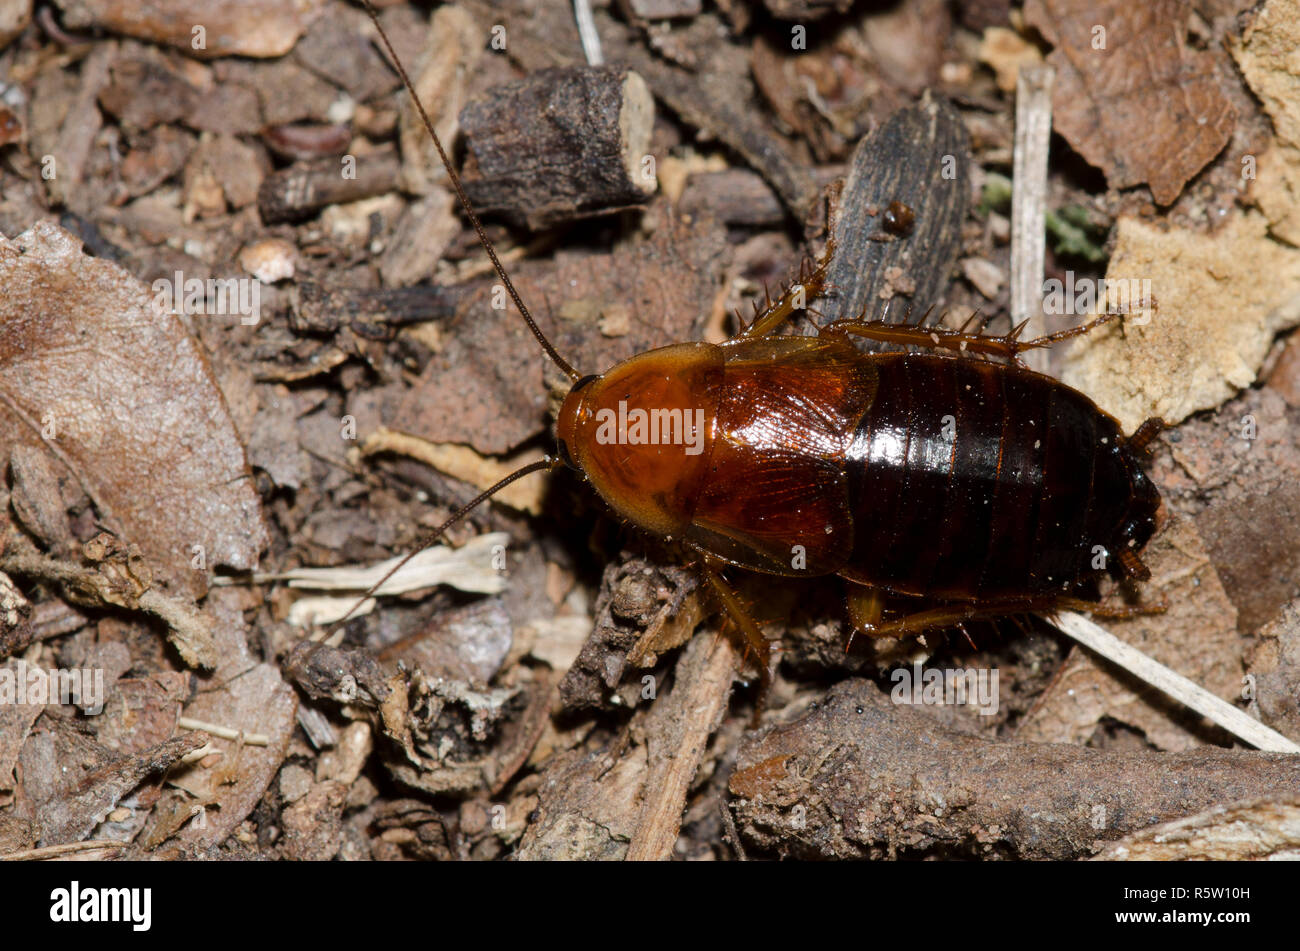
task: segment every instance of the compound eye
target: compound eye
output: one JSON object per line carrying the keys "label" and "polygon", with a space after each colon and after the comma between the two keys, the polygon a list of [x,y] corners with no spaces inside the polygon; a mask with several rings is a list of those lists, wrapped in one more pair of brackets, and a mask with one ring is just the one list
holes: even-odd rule
{"label": "compound eye", "polygon": [[599,375],[593,374],[589,374],[581,378],[572,386],[571,393],[577,393],[591,383],[599,379]]}
{"label": "compound eye", "polygon": [[581,471],[573,459],[566,443],[563,439],[559,439],[557,448],[560,459],[566,466],[576,471]]}

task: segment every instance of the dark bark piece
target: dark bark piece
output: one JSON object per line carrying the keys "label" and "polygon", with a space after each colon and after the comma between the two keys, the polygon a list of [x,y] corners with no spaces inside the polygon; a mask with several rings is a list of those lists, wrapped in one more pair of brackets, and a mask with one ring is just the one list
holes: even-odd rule
{"label": "dark bark piece", "polygon": [[748,842],[785,854],[836,858],[908,855],[997,856],[1025,859],[1070,859],[1092,855],[1106,843],[1153,824],[1197,813],[1218,804],[1287,794],[1300,782],[1300,757],[1205,747],[1184,753],[1112,752],[1066,745],[998,741],[941,727],[931,715],[893,702],[869,680],[850,680],[835,687],[817,707],[793,723],[748,736],[729,784],[739,825]]}
{"label": "dark bark piece", "polygon": [[[354,167],[347,156],[297,164],[269,175],[262,183],[258,193],[258,207],[265,224],[299,221],[309,218],[327,205],[355,201],[391,191],[399,173],[400,164],[394,150],[383,150],[370,155],[356,157]],[[347,177],[354,171],[354,177]]]}
{"label": "dark bark piece", "polygon": [[545,69],[514,82],[495,87],[483,98],[467,105],[459,117],[468,157],[463,171],[465,186],[473,205],[481,212],[498,212],[535,230],[558,223],[643,205],[654,192],[655,178],[643,160],[648,156],[654,117],[653,100],[643,78],[624,67]]}
{"label": "dark bark piece", "polygon": [[390,692],[383,670],[370,652],[362,649],[343,650],[303,640],[295,646],[284,662],[285,673],[310,697],[317,700],[332,698],[339,702],[354,703],[373,708],[387,698]]}
{"label": "dark bark piece", "polygon": [[612,563],[606,567],[595,609],[595,623],[591,635],[559,684],[561,703],[565,712],[624,709],[637,704],[641,685],[638,677],[630,677],[624,684],[624,675],[634,652],[647,630],[675,619],[699,585],[695,573],[680,568],[654,565],[640,558],[632,558]]}
{"label": "dark bark piece", "polygon": [[[941,300],[956,264],[970,189],[969,134],[951,103],[927,95],[917,104],[900,110],[856,148],[847,183],[840,197],[835,233],[837,244],[828,279],[834,295],[817,305],[827,319],[865,317],[901,320],[906,309],[918,315]],[[885,211],[896,201],[910,209],[914,217],[910,232],[900,237],[885,229]],[[887,314],[880,313],[883,303],[898,293],[906,294],[907,308],[892,306]]]}
{"label": "dark bark piece", "polygon": [[314,283],[305,283],[300,286],[290,314],[290,326],[298,333],[331,333],[344,326],[350,326],[364,337],[380,336],[383,327],[395,327],[427,321],[444,320],[454,315],[457,305],[473,289],[468,286],[418,286],[384,289],[330,288]]}
{"label": "dark bark piece", "polygon": [[[593,13],[607,62],[629,66],[645,79],[655,97],[688,123],[737,152],[771,184],[794,219],[802,222],[819,194],[814,177],[790,156],[755,107],[747,52],[722,41],[728,30],[719,17],[706,13],[694,18],[686,30],[673,33],[680,47],[701,63],[698,73],[666,62],[647,49],[639,33],[600,9]],[[530,71],[581,62],[581,51],[567,6],[539,7],[526,28],[510,29],[510,57]],[[502,10],[468,0],[467,5],[484,23],[502,20]]]}

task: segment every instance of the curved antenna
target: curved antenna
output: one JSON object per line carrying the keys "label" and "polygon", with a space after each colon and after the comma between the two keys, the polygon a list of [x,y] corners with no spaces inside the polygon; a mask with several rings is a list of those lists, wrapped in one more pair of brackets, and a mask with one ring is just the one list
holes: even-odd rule
{"label": "curved antenna", "polygon": [[362,0],[365,10],[374,24],[393,64],[430,136],[457,195],[492,264],[523,319],[548,356],[569,378],[571,382],[577,382],[581,375],[561,356],[540,329],[512,283],[469,200],[459,176],[455,170],[404,68],[398,59],[370,0]]}
{"label": "curved antenna", "polygon": [[564,464],[558,460],[548,457],[527,465],[509,474],[459,509],[435,530],[423,538],[419,544],[359,597],[347,613],[330,624],[319,640],[325,641],[340,627],[371,597],[391,578],[413,558],[436,542],[446,531],[466,516],[475,508],[499,491],[519,479],[534,472],[555,469]]}

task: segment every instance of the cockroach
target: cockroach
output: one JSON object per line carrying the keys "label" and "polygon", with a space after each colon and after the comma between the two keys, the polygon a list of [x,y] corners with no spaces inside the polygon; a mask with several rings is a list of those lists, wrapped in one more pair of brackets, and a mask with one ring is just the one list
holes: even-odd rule
{"label": "cockroach", "polygon": [[[415,104],[481,244],[526,326],[572,384],[555,421],[556,454],[514,472],[464,506],[423,542],[422,549],[498,490],[529,473],[568,467],[582,476],[615,513],[646,532],[682,544],[695,554],[704,579],[740,632],[767,680],[770,645],[722,572],[730,566],[788,579],[837,575],[847,583],[852,630],[875,637],[908,635],[988,616],[1099,607],[1098,578],[1105,570],[1120,579],[1147,579],[1139,554],[1155,530],[1159,493],[1141,468],[1143,451],[1164,424],[1152,418],[1127,438],[1117,421],[1080,392],[1023,366],[1018,355],[1088,331],[1116,314],[1105,314],[1082,326],[1022,341],[1023,324],[1002,336],[875,320],[835,320],[810,337],[776,334],[805,301],[824,291],[834,240],[800,280],[724,343],[685,342],[635,355],[600,374],[584,375],[566,362],[536,324],[493,248],[433,127],[376,19],[384,44]],[[850,342],[853,337],[929,351],[863,353]]]}

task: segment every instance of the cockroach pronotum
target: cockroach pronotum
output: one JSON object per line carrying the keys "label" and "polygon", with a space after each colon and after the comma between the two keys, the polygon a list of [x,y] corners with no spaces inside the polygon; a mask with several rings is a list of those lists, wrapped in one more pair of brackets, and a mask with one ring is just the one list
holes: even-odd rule
{"label": "cockroach pronotum", "polygon": [[[1070,608],[1097,610],[1099,565],[1121,580],[1150,576],[1138,555],[1154,531],[1159,494],[1140,466],[1143,451],[1164,424],[1152,418],[1127,438],[1116,421],[1082,393],[1020,364],[1019,353],[1089,331],[1113,313],[1073,328],[1022,342],[1019,327],[1000,336],[865,319],[833,321],[811,337],[776,334],[805,301],[824,291],[833,239],[814,268],[723,344],[682,343],[635,355],[599,375],[583,375],[564,360],[534,321],[497,256],[428,117],[376,19],[382,40],[415,104],[468,217],[503,285],[544,352],[572,382],[555,424],[557,455],[519,469],[463,507],[423,542],[423,549],[490,495],[527,474],[566,465],[582,475],[616,514],[649,533],[680,542],[696,555],[704,579],[740,631],[765,680],[769,675],[770,644],[721,572],[729,565],[784,578],[837,575],[846,580],[852,630],[876,637],[918,633],[975,618]],[[932,351],[863,353],[850,343],[852,337]],[[895,233],[908,231],[912,210],[890,206]]]}

